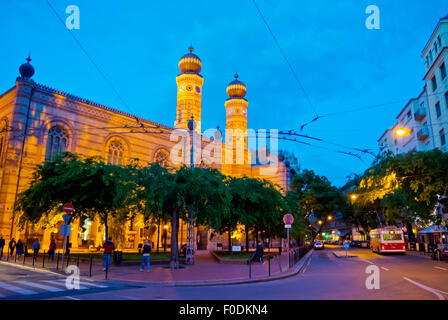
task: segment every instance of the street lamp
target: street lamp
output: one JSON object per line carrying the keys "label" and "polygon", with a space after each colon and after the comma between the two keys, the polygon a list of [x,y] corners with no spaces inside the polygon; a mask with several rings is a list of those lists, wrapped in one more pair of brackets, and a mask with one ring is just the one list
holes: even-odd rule
{"label": "street lamp", "polygon": [[323,222],[320,220],[318,222],[319,225],[322,225]]}
{"label": "street lamp", "polygon": [[394,131],[394,135],[400,137],[408,136],[411,132],[411,130],[405,127],[400,127],[402,128],[398,128]]}
{"label": "street lamp", "polygon": [[332,216],[331,215],[327,217],[328,220],[332,220]]}
{"label": "street lamp", "polygon": [[[187,232],[186,255],[186,264],[194,264],[194,241],[195,237],[194,228],[194,212],[192,206],[188,205],[188,221]],[[191,139],[190,160],[190,167],[192,171],[194,168],[194,131],[197,125],[192,115],[191,118],[188,122],[188,128],[190,133],[192,137]]]}

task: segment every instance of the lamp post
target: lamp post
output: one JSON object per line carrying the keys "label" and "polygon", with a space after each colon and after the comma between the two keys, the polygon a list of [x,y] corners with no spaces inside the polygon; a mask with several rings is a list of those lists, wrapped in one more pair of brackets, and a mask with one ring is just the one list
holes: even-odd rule
{"label": "lamp post", "polygon": [[[194,213],[193,209],[190,204],[188,207],[188,221],[187,232],[186,255],[186,264],[194,264],[194,241],[195,237],[194,228]],[[196,123],[192,116],[188,123],[188,129],[191,136],[190,160],[190,166],[191,170],[194,170],[194,130],[196,127]]]}

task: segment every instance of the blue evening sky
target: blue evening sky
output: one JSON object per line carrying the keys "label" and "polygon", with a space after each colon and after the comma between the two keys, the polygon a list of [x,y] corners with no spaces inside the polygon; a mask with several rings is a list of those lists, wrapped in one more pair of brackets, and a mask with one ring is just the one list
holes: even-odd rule
{"label": "blue evening sky", "polygon": [[[69,5],[78,5],[81,15],[81,29],[73,31],[95,61],[117,89],[130,108],[124,106],[57,19],[44,0],[13,1],[1,0],[0,5],[0,93],[13,86],[20,66],[30,50],[36,72],[34,81],[170,126],[174,124],[176,109],[176,77],[179,72],[177,63],[191,43],[203,63],[202,74],[204,78],[202,109],[202,129],[215,128],[218,123],[224,129],[226,89],[236,70],[247,87],[249,128],[295,130],[315,116],[254,6],[251,0],[201,1],[125,1],[49,0],[60,15],[66,20],[65,8]],[[411,1],[407,0],[349,0],[339,1],[257,0],[258,4],[298,75],[318,113],[322,115],[401,100],[401,102],[359,112],[348,113],[321,119],[305,127],[304,133],[348,146],[377,149],[377,139],[392,125],[407,99],[417,96],[423,88],[424,65],[420,55],[439,19],[448,13],[448,2],[440,0]],[[374,157],[363,155],[364,163],[353,157],[316,147],[320,146],[334,150],[351,151],[342,147],[310,141],[316,146],[307,146],[290,142],[280,142],[280,148],[294,151],[302,168],[308,168],[328,177],[337,186],[343,185],[349,173],[363,173]],[[366,7],[373,4],[381,9],[381,30],[366,30]]]}

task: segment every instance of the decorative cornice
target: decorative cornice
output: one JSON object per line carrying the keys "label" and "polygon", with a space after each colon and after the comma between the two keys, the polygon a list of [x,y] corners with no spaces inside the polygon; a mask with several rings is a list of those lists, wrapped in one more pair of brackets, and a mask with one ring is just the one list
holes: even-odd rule
{"label": "decorative cornice", "polygon": [[17,81],[24,82],[28,84],[33,84],[37,90],[41,91],[42,93],[46,93],[52,95],[57,95],[62,96],[74,102],[82,103],[91,106],[107,111],[127,117],[162,129],[171,130],[175,130],[168,126],[160,124],[144,118],[137,116],[131,114],[123,111],[106,106],[84,98],[79,97],[69,93],[46,86],[42,84],[37,83],[32,80],[25,80],[18,76]]}

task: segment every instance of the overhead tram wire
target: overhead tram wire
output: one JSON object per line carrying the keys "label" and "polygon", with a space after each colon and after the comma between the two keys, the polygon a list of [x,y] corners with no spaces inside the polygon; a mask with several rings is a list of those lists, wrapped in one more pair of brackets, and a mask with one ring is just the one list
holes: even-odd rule
{"label": "overhead tram wire", "polygon": [[300,80],[292,65],[286,55],[277,38],[270,27],[261,10],[258,5],[257,6],[256,0],[252,0],[252,1],[260,16],[272,37],[282,56],[289,68],[299,87],[307,100],[315,115],[315,119],[314,121],[319,119],[320,117],[316,110],[316,109],[311,100]]}
{"label": "overhead tram wire", "polygon": [[[81,43],[73,33],[72,31],[67,28],[63,20],[52,5],[49,0],[46,0],[47,5],[48,5],[58,19],[74,40],[78,46],[83,52],[102,77],[113,91],[115,94],[123,104],[131,113],[131,114],[135,114],[135,113],[129,106],[119,93],[117,89],[116,89],[108,78],[100,68],[95,62]],[[135,120],[139,123],[140,123],[138,117],[134,115]]]}

